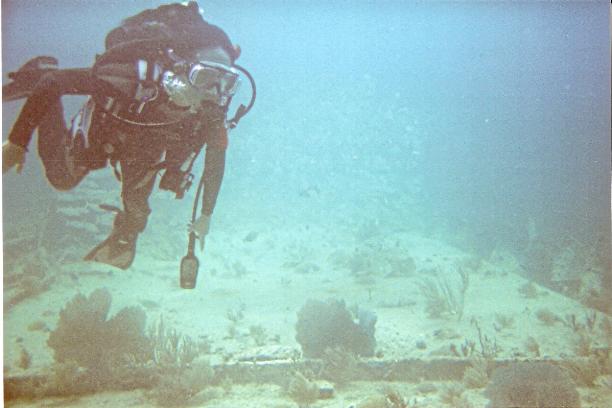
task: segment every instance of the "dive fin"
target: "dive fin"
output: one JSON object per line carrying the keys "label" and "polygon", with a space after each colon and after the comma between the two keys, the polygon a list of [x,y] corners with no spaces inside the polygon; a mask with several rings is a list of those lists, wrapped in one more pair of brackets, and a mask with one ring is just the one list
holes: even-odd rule
{"label": "dive fin", "polygon": [[30,95],[37,83],[43,75],[51,71],[58,69],[58,60],[50,56],[39,56],[30,60],[17,71],[8,74],[8,78],[13,81],[8,84],[2,86],[2,97],[3,101],[11,101],[26,98]]}
{"label": "dive fin", "polygon": [[136,244],[135,240],[131,241],[122,240],[117,236],[112,234],[108,238],[90,251],[84,258],[84,260],[103,263],[123,269],[128,269],[131,265],[135,256]]}

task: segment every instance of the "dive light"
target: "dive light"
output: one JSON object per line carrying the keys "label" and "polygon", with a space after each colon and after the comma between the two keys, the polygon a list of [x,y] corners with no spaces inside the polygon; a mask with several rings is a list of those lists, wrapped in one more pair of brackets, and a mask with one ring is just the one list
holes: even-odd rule
{"label": "dive light", "polygon": [[189,236],[188,251],[186,255],[182,259],[180,265],[180,287],[184,289],[194,289],[196,285],[199,266],[199,261],[194,253],[196,236],[194,232],[191,232]]}

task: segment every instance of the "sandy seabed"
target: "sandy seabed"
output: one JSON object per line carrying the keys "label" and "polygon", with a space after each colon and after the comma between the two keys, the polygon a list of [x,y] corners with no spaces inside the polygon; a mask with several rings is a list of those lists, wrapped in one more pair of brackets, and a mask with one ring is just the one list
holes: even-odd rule
{"label": "sandy seabed", "polygon": [[[376,313],[376,359],[383,361],[414,359],[464,358],[451,352],[452,344],[457,351],[468,341],[474,342],[476,351],[480,349],[478,331],[494,340],[498,349],[496,359],[537,358],[560,360],[574,353],[575,339],[572,329],[562,322],[571,314],[581,319],[590,311],[576,301],[536,285],[536,298],[526,298],[520,290],[528,281],[517,273],[520,267],[510,255],[496,252],[490,259],[474,261],[473,257],[436,239],[400,230],[388,234],[355,235],[348,225],[334,230],[324,224],[279,225],[250,223],[223,224],[214,226],[201,265],[197,288],[193,291],[178,288],[178,266],[182,253],[163,247],[154,224],[141,239],[135,264],[126,272],[101,265],[78,262],[61,266],[56,272],[58,277],[47,291],[11,307],[4,315],[4,377],[35,375],[43,372],[54,363],[52,350],[47,347],[47,337],[57,323],[60,310],[77,292],[87,295],[97,288],[107,288],[112,296],[111,316],[123,307],[139,305],[146,311],[149,325],[163,316],[165,324],[194,339],[204,339],[210,343],[210,354],[205,357],[213,364],[231,363],[270,348],[282,349],[299,356],[300,348],[295,339],[297,312],[308,299],[340,299]],[[335,389],[335,398],[317,401],[312,407],[334,407],[367,406],[365,401],[391,387],[414,407],[452,407],[443,398],[444,381],[423,387],[423,383],[392,383],[355,381]],[[462,310],[436,318],[429,317],[420,283],[433,276],[436,270],[451,274],[458,266],[469,272],[469,284],[465,292]],[[235,384],[228,390],[219,391],[206,401],[195,398],[193,406],[228,407],[296,407],[284,388],[274,384]],[[49,398],[31,401],[11,401],[9,406],[22,407],[64,406],[69,407],[138,407],[153,406],[141,390],[126,392],[108,392],[68,399]],[[608,386],[579,387],[583,407],[612,407],[612,392]],[[487,401],[481,389],[467,389],[462,396],[475,407],[484,407]],[[20,368],[19,359],[23,349],[31,355],[30,367]],[[534,355],[525,345],[529,337],[537,341],[540,356]],[[547,323],[537,317],[541,310],[551,311],[557,319]],[[232,313],[241,315],[235,322],[228,318]],[[253,334],[253,327],[260,327],[258,339]],[[414,261],[414,268],[406,264],[408,257]],[[597,339],[607,345],[610,339]],[[508,324],[500,324],[501,315]]]}

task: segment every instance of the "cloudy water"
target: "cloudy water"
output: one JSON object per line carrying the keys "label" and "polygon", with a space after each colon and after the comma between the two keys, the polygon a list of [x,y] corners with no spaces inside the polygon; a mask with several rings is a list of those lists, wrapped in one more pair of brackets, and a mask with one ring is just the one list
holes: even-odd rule
{"label": "cloudy water", "polygon": [[[610,267],[610,9],[607,1],[569,2],[235,1],[199,1],[205,18],[225,31],[243,52],[236,63],[250,71],[258,86],[255,106],[229,134],[225,173],[204,252],[195,251],[200,263],[198,286],[192,291],[178,288],[179,263],[187,250],[187,226],[204,160],[200,157],[193,166],[194,184],[181,201],[155,186],[149,202],[152,212],[139,240],[135,263],[126,271],[80,259],[110,233],[114,217],[98,204],[121,205],[121,186],[110,166],[93,172],[71,192],[56,192],[46,180],[33,137],[23,174],[3,174],[4,306],[4,372],[9,379],[37,375],[66,362],[50,338],[60,338],[60,313],[77,294],[104,293],[113,299],[109,319],[123,307],[136,307],[147,314],[143,327],[174,328],[200,347],[195,361],[217,370],[201,382],[218,388],[223,375],[244,388],[204,398],[204,386],[192,392],[198,405],[215,406],[262,398],[252,406],[349,406],[380,392],[382,378],[361,378],[352,364],[443,358],[465,362],[474,356],[456,351],[472,341],[480,358],[506,360],[547,356],[556,362],[569,352],[572,337],[569,317],[594,316],[593,349],[609,346],[612,278]],[[158,1],[3,0],[2,4],[2,79],[39,54],[55,56],[62,68],[91,67],[97,55],[103,55],[105,35],[127,17],[165,3]],[[222,371],[245,356],[266,354],[260,348],[290,350],[278,372],[293,381],[272,380],[260,387],[277,387],[261,393],[244,375]],[[342,374],[330,373],[326,351],[311,350],[302,332],[318,333],[303,321],[310,315],[348,316],[348,322],[329,324],[357,334],[352,340],[337,333],[319,335],[342,339],[329,346],[345,359]],[[132,386],[107,385],[92,391],[153,389],[124,395],[122,404],[167,405],[159,386],[169,379],[152,376],[150,381]],[[458,402],[414,388],[414,380],[400,375],[395,391],[408,401],[421,401],[422,406],[457,406]],[[335,399],[304,402],[294,395],[298,382],[302,393],[322,379],[332,384]],[[7,137],[24,101],[2,101],[3,142]],[[245,76],[229,110],[230,116],[251,97],[250,83]],[[86,100],[82,95],[63,97],[67,124]],[[485,383],[456,397],[483,407]],[[535,339],[543,351],[536,356],[525,350],[526,336]],[[591,369],[609,382],[610,359]],[[179,361],[156,371],[187,376]],[[538,311],[546,309],[561,319],[545,325]],[[494,354],[482,341],[482,333],[500,343]],[[500,309],[498,300],[511,285],[518,287]],[[321,370],[306,371],[311,357],[324,363]],[[501,329],[500,316],[515,319],[514,328]],[[145,344],[161,343],[159,336],[145,335]],[[489,383],[488,398],[500,391]],[[442,328],[455,334],[440,337]],[[368,346],[350,348],[363,340]]]}

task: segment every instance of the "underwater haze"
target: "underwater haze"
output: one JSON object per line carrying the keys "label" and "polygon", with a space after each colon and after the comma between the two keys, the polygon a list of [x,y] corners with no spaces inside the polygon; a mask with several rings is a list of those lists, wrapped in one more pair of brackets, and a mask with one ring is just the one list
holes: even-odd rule
{"label": "underwater haze", "polygon": [[[204,391],[186,392],[197,406],[343,406],[398,407],[407,405],[365,405],[379,394],[384,379],[359,376],[357,366],[378,359],[381,364],[413,359],[428,362],[441,358],[467,365],[476,354],[492,362],[543,358],[557,363],[569,355],[592,359],[590,385],[572,375],[573,387],[605,405],[609,399],[612,296],[610,193],[611,133],[610,6],[607,1],[464,1],[201,1],[206,20],[221,27],[243,51],[237,63],[249,70],[258,85],[254,109],[230,132],[226,171],[200,267],[198,286],[192,292],[178,288],[178,264],[185,253],[194,187],[179,201],[156,187],[151,196],[152,217],[140,240],[135,263],[127,272],[80,261],[82,256],[108,235],[113,220],[96,206],[120,201],[120,185],[110,168],[97,171],[70,193],[55,192],[45,179],[33,138],[23,174],[3,174],[4,304],[4,365],[10,391],[20,379],[45,373],[60,363],[46,338],[57,329],[59,314],[78,293],[86,297],[103,287],[113,298],[112,314],[135,305],[146,311],[148,327],[165,325],[209,345],[194,361],[206,361],[235,384],[221,388],[219,378],[199,381],[226,391],[204,397]],[[124,18],[166,2],[138,0],[2,0],[2,82],[29,59],[42,54],[58,57],[61,68],[89,67],[104,50],[104,36]],[[322,307],[313,315],[346,314],[353,317],[348,326],[372,340],[372,356],[339,347],[345,365],[341,373],[325,370],[327,352],[322,352],[323,370],[313,369],[297,330],[310,308]],[[463,375],[442,380],[464,382],[468,390],[452,398],[438,383],[436,392],[423,392],[407,377],[393,378],[395,390],[385,392],[418,407],[481,406],[499,396],[498,383],[466,384]],[[226,367],[243,362],[239,356],[267,354],[257,348],[291,349],[280,381],[251,381]],[[111,386],[83,397],[83,406],[100,406],[99,393],[122,390],[117,403],[132,406],[170,405],[154,377],[131,394],[130,386]],[[2,123],[4,142],[23,103],[2,101]],[[574,353],[574,340],[590,336],[592,350],[606,350],[607,356]],[[333,385],[334,398],[308,400],[308,389],[314,387],[323,395],[322,379]],[[15,406],[35,406],[38,394],[16,391]],[[64,97],[67,121],[76,113],[84,97]],[[250,87],[245,77],[231,109],[249,101]],[[178,378],[184,372],[166,367],[165,373]],[[436,375],[423,373],[420,379],[435,382]],[[524,346],[528,338],[535,339],[538,348]],[[193,172],[198,177],[203,165],[200,158]],[[515,321],[506,328],[500,315]]]}

